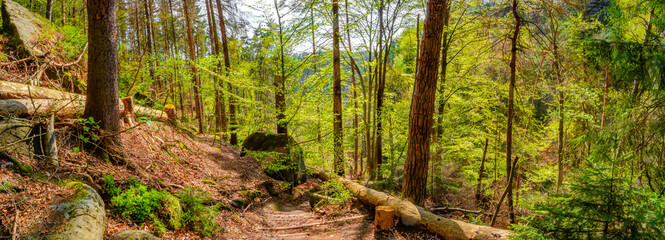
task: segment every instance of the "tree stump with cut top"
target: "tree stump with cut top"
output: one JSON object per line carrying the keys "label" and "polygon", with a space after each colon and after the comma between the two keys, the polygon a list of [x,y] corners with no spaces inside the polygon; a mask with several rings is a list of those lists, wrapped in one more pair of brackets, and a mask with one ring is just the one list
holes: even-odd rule
{"label": "tree stump with cut top", "polygon": [[123,103],[124,107],[123,112],[122,110],[121,116],[125,124],[128,124],[128,126],[131,126],[135,125],[134,118],[134,107],[133,98],[131,97],[124,97],[126,98],[121,98],[121,102]]}
{"label": "tree stump with cut top", "polygon": [[395,208],[387,206],[377,206],[375,209],[375,219],[374,223],[375,231],[384,231],[391,230],[395,227],[396,223],[396,212]]}
{"label": "tree stump with cut top", "polygon": [[166,113],[167,117],[167,118],[170,123],[175,125],[177,122],[176,114],[175,110],[175,106],[172,104],[166,104],[164,108],[164,112]]}

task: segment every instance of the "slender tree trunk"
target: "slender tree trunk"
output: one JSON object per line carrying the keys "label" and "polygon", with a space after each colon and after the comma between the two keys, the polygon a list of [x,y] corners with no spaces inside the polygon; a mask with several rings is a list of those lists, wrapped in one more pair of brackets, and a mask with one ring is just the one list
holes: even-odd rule
{"label": "slender tree trunk", "polygon": [[61,0],[61,22],[63,26],[66,24],[66,13],[67,15],[65,8],[65,0]]}
{"label": "slender tree trunk", "polygon": [[[511,40],[511,50],[510,73],[508,108],[508,112],[506,146],[506,175],[510,177],[512,170],[511,162],[512,154],[512,128],[514,116],[514,96],[516,76],[517,41],[518,41],[521,19],[517,13],[518,5],[518,0],[512,0],[512,10],[515,21],[515,26]],[[509,213],[512,224],[515,222],[515,218],[513,208],[512,181],[507,181],[507,192]]]}
{"label": "slender tree trunk", "polygon": [[437,142],[441,141],[443,137],[443,115],[445,108],[445,97],[444,93],[446,80],[448,61],[448,52],[449,48],[448,33],[448,28],[449,24],[450,12],[449,1],[446,1],[446,8],[444,20],[444,27],[442,43],[441,52],[441,59],[440,66],[441,70],[440,75],[440,81],[438,91],[439,96],[437,125],[436,127],[437,131],[436,138]]}
{"label": "slender tree trunk", "polygon": [[286,78],[285,74],[284,49],[283,29],[282,22],[282,16],[279,11],[279,7],[277,1],[278,0],[274,0],[274,6],[277,14],[278,20],[279,31],[280,67],[280,77],[275,76],[275,86],[276,90],[275,97],[275,101],[277,109],[277,133],[286,135],[288,134],[287,127],[287,123],[285,122],[286,100],[286,93],[285,88]]}
{"label": "slender tree trunk", "polygon": [[404,170],[405,172],[402,193],[407,199],[415,204],[420,205],[424,202],[426,193],[427,176],[430,148],[430,136],[432,129],[438,70],[442,33],[446,7],[445,0],[429,0],[427,7],[427,16],[425,17],[423,39],[421,41],[421,51],[422,55],[419,60],[418,68],[416,72],[414,89],[412,99],[409,126],[409,131],[407,155]]}
{"label": "slender tree trunk", "polygon": [[340,53],[340,48],[339,44],[340,39],[339,24],[339,4],[338,0],[333,0],[333,5],[332,9],[333,15],[333,98],[334,106],[333,105],[334,120],[334,172],[340,176],[344,176],[345,169],[344,168],[344,157],[342,123],[342,110],[341,87]]}
{"label": "slender tree trunk", "polygon": [[53,0],[47,0],[45,16],[45,18],[49,20],[50,21],[52,21],[52,16]]}
{"label": "slender tree trunk", "polygon": [[[354,113],[354,120],[353,124],[354,134],[354,166],[353,173],[354,177],[359,175],[358,168],[358,154],[359,142],[358,137],[359,139],[358,126],[358,115],[357,110],[358,108],[357,89],[355,74],[355,71],[352,70],[351,73],[353,91]],[[349,7],[348,0],[345,0],[345,10],[346,16],[347,34],[348,46],[350,54],[353,58],[352,47],[350,33],[349,15],[348,14]]]}
{"label": "slender tree trunk", "polygon": [[[374,154],[375,161],[377,164],[377,168],[380,169],[382,162],[383,164],[382,139],[382,112],[385,88],[385,78],[383,74],[384,65],[386,64],[383,60],[384,51],[384,42],[385,32],[383,19],[384,5],[384,1],[381,0],[379,8],[379,36],[378,41],[379,45],[378,50],[378,66],[376,69],[377,88],[376,95],[376,106],[375,110],[376,116]],[[380,171],[376,175],[378,179],[382,178]],[[386,45],[385,48],[389,48]]]}
{"label": "slender tree trunk", "polygon": [[[224,88],[223,81],[219,81],[215,83],[216,105],[215,107],[218,111],[216,115],[217,121],[220,129],[223,134],[223,138],[226,139],[226,135],[228,124],[227,116],[226,112],[225,95],[223,89]],[[214,43],[215,55],[219,56],[221,43],[220,44],[219,36],[216,31],[217,27],[216,22],[214,19],[214,9],[212,0],[208,0],[211,7],[211,12],[212,32],[212,36]],[[218,13],[220,10],[220,1],[217,1],[217,6]],[[222,64],[220,61],[218,68],[222,70]],[[222,91],[219,90],[221,87]]]}
{"label": "slender tree trunk", "polygon": [[188,3],[186,2],[189,0],[183,0],[183,6],[186,23],[187,29],[187,34],[189,49],[190,61],[191,70],[193,75],[192,79],[195,85],[194,88],[194,99],[196,111],[196,116],[198,119],[198,127],[199,133],[204,133],[203,122],[202,109],[201,102],[201,98],[199,92],[201,84],[197,73],[197,69],[195,64],[196,58],[194,45],[195,41],[193,37],[192,30],[192,23],[190,19]]}
{"label": "slender tree trunk", "polygon": [[[148,5],[150,5],[150,0],[144,0],[144,8],[146,20],[146,34],[147,46],[149,54],[148,59],[148,64],[150,77],[152,81],[156,81],[155,76],[155,71],[154,67],[153,60],[155,53],[155,46],[153,36],[152,11],[151,12],[152,7]],[[153,98],[156,97],[156,92],[159,91],[159,88],[155,88],[158,90],[152,92],[153,94]]]}
{"label": "slender tree trunk", "polygon": [[489,139],[487,138],[486,137],[485,145],[481,162],[481,166],[480,166],[478,179],[475,196],[476,198],[476,202],[479,203],[480,203],[481,198],[482,194],[481,195],[482,187],[482,181],[486,156]]}
{"label": "slender tree trunk", "polygon": [[[231,69],[230,64],[230,59],[228,45],[228,41],[226,27],[221,2],[220,0],[216,0],[219,18],[219,22],[221,35],[222,45],[222,49],[224,56],[224,63],[227,77],[229,77]],[[230,126],[229,128],[230,132],[230,136],[229,143],[233,145],[238,145],[237,132],[236,134],[237,126],[236,110],[237,106],[236,101],[234,95],[234,88],[230,82],[228,82],[228,90],[230,93],[228,97],[229,99],[229,112]]]}

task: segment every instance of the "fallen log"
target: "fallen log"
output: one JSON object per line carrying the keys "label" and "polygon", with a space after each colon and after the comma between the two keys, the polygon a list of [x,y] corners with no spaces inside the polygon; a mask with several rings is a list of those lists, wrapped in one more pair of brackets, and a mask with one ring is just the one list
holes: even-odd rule
{"label": "fallen log", "polygon": [[[367,204],[373,206],[388,206],[397,210],[397,214],[400,219],[402,224],[409,226],[415,226],[423,228],[435,233],[447,239],[453,239],[466,240],[470,239],[477,240],[508,240],[512,231],[472,224],[461,221],[445,218],[427,211],[421,207],[417,206],[406,200],[403,200],[385,193],[371,189],[347,179],[334,175],[333,177],[344,185],[357,198]],[[331,174],[324,172],[318,172],[319,176],[324,179],[331,179]]]}
{"label": "fallen log", "polygon": [[[22,116],[39,114],[42,115],[48,115],[55,113],[59,116],[69,116],[82,113],[85,105],[85,96],[83,95],[56,90],[43,87],[31,86],[24,84],[4,81],[0,81],[0,112],[0,116]],[[148,117],[153,118],[158,121],[168,121],[167,114],[162,111],[136,105],[134,105],[134,115],[138,117]],[[119,98],[120,106],[120,113],[125,108],[123,103]]]}

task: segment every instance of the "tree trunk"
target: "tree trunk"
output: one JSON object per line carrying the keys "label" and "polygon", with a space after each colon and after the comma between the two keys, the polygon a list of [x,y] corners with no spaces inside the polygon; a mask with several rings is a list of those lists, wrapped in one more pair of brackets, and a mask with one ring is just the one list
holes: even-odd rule
{"label": "tree trunk", "polygon": [[[354,120],[353,124],[354,134],[354,164],[353,175],[357,177],[359,173],[358,170],[358,154],[359,154],[358,150],[359,146],[358,117],[357,108],[358,110],[357,87],[355,75],[355,71],[352,70],[351,73],[353,93],[354,111]],[[351,53],[350,56],[353,57],[350,33],[349,18],[348,12],[349,8],[348,0],[345,0],[345,7],[347,30],[347,36],[349,52]]]}
{"label": "tree trunk", "polygon": [[[228,127],[228,121],[226,111],[226,98],[223,89],[224,88],[223,81],[219,80],[219,81],[215,83],[216,104],[215,108],[218,109],[218,113],[216,114],[216,118],[218,119],[222,134],[225,140]],[[220,53],[220,48],[221,44],[216,30],[217,26],[214,16],[215,16],[214,11],[215,8],[213,4],[212,0],[209,1],[211,8],[211,17],[213,32],[213,37],[215,53],[218,57]],[[219,5],[221,5],[220,1],[216,1],[218,11],[220,11]],[[220,62],[217,69],[222,69],[222,63]]]}
{"label": "tree trunk", "polygon": [[188,42],[189,48],[189,52],[191,63],[190,62],[191,70],[193,75],[192,79],[195,85],[194,88],[194,100],[196,108],[196,115],[198,119],[199,134],[204,132],[203,123],[202,109],[201,102],[201,98],[199,92],[201,84],[200,85],[200,80],[197,75],[197,69],[195,64],[196,58],[194,46],[194,41],[192,31],[192,23],[190,19],[188,3],[186,2],[189,0],[183,0],[183,5],[184,13],[186,21]]}
{"label": "tree trunk", "polygon": [[481,166],[480,166],[478,179],[475,196],[476,198],[476,202],[479,203],[481,199],[482,181],[484,171],[484,167],[486,156],[488,144],[488,138],[486,138],[485,145],[481,162]]}
{"label": "tree trunk", "polygon": [[277,110],[277,133],[286,135],[288,134],[287,127],[287,122],[285,122],[286,100],[286,92],[285,87],[286,79],[284,55],[285,55],[284,49],[284,45],[282,20],[282,16],[279,11],[279,6],[277,5],[277,1],[275,1],[274,6],[277,14],[279,31],[278,34],[279,34],[280,64],[280,75],[275,77],[274,81],[275,87],[275,102]]}
{"label": "tree trunk", "polygon": [[285,117],[284,113],[286,108],[285,99],[285,92],[283,91],[284,87],[284,81],[280,75],[274,75],[274,85],[276,90],[275,97],[275,106],[277,110],[277,134],[287,134],[287,130],[286,125],[283,121]]}
{"label": "tree trunk", "polygon": [[[155,72],[153,60],[155,53],[155,45],[153,37],[154,36],[153,31],[153,27],[152,14],[150,0],[144,0],[144,8],[146,20],[146,35],[147,45],[148,51],[150,55],[148,58],[149,73],[152,81],[159,83],[155,78]],[[159,87],[154,91],[152,93],[154,98],[156,96],[156,92],[159,91]]]}
{"label": "tree trunk", "polygon": [[438,91],[439,96],[437,125],[436,127],[437,131],[436,138],[437,142],[441,141],[443,137],[443,113],[445,109],[445,105],[446,101],[444,93],[447,72],[449,43],[448,38],[448,32],[449,20],[450,14],[449,1],[446,1],[446,8],[445,13],[444,22],[443,22],[445,30],[443,33],[442,45],[441,50],[441,60],[440,65],[441,69],[440,76],[440,81]]}
{"label": "tree trunk", "polygon": [[339,44],[340,39],[339,24],[339,4],[338,0],[333,0],[333,5],[332,9],[333,15],[333,95],[334,107],[333,105],[334,121],[334,170],[336,174],[343,176],[345,171],[344,166],[343,134],[342,129],[342,110],[341,87],[340,53]]}
{"label": "tree trunk", "polygon": [[47,0],[46,10],[45,17],[47,19],[50,21],[52,21],[52,14],[53,4],[53,0]]}
{"label": "tree trunk", "polygon": [[[228,41],[226,27],[224,20],[223,12],[220,0],[217,0],[217,6],[219,18],[219,22],[222,41],[222,48],[224,56],[224,63],[227,76],[230,76],[231,67],[230,66],[230,59],[228,45]],[[231,83],[229,81],[228,85],[228,89],[231,94],[229,94],[229,101],[230,135],[229,143],[237,146],[238,142],[236,130],[237,130],[237,125],[236,110],[237,106],[235,98],[233,95],[235,91]]]}
{"label": "tree trunk", "polygon": [[113,132],[119,131],[119,101],[118,84],[117,80],[118,74],[117,70],[118,64],[117,52],[115,0],[87,0],[89,30],[88,35],[89,48],[88,53],[88,72],[87,91],[84,118],[92,117],[101,129],[106,131]]}
{"label": "tree trunk", "polygon": [[[509,92],[508,105],[506,148],[506,175],[510,177],[512,170],[511,162],[512,154],[512,128],[514,116],[514,96],[516,76],[517,41],[518,41],[521,19],[517,13],[518,5],[518,0],[512,0],[512,10],[515,21],[515,26],[511,40],[511,51]],[[513,208],[512,181],[509,181],[507,187],[508,206],[511,223],[515,223],[515,218]]]}
{"label": "tree trunk", "polygon": [[445,0],[429,0],[427,7],[427,16],[425,17],[423,39],[421,41],[421,56],[415,78],[415,83],[412,98],[409,126],[408,146],[406,160],[404,169],[405,173],[402,194],[413,203],[421,205],[425,199],[427,178],[427,173],[430,149],[430,136],[432,129],[438,70],[442,33],[446,7]]}

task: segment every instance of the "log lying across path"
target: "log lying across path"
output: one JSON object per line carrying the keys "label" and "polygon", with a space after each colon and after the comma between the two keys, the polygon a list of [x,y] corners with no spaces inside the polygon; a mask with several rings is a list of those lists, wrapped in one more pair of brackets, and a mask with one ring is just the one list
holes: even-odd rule
{"label": "log lying across path", "polygon": [[[15,116],[48,115],[55,114],[59,116],[71,116],[83,112],[85,105],[85,96],[78,94],[55,90],[43,87],[31,86],[24,84],[4,81],[0,81],[0,116]],[[159,121],[167,121],[167,115],[162,111],[136,105],[134,107],[136,117],[137,116],[151,117]],[[118,100],[120,103],[120,112],[124,109],[122,101]]]}
{"label": "log lying across path", "polygon": [[512,232],[507,230],[472,224],[461,221],[445,218],[427,211],[421,207],[415,205],[408,201],[394,197],[382,192],[371,189],[347,179],[335,175],[331,177],[330,173],[322,172],[317,173],[321,178],[326,179],[335,178],[351,191],[354,196],[370,206],[388,206],[397,210],[397,214],[400,218],[402,224],[409,226],[415,226],[424,228],[441,236],[446,239],[465,240],[471,239],[478,240],[507,240]]}

